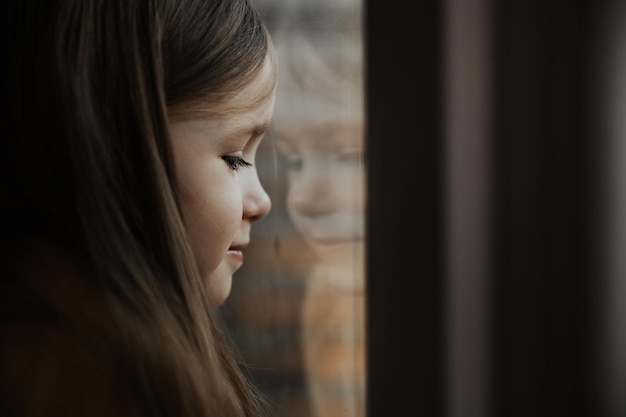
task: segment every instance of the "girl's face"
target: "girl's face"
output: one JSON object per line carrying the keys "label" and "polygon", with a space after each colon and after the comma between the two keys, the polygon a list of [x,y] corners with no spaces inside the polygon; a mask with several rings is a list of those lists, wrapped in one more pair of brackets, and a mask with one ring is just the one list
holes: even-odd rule
{"label": "girl's face", "polygon": [[[243,251],[249,242],[251,223],[265,216],[270,211],[271,201],[260,183],[254,163],[256,153],[265,131],[271,120],[275,98],[273,90],[268,96],[267,87],[275,77],[273,60],[268,55],[263,68],[255,80],[226,103],[228,116],[200,117],[187,120],[174,121],[169,125],[184,217],[195,255],[202,273],[206,278],[211,300],[216,306],[224,302],[230,291],[233,273],[243,264]],[[251,104],[259,101],[264,94],[267,98],[251,109]]]}
{"label": "girl's face", "polygon": [[328,264],[352,259],[363,248],[365,201],[365,170],[363,164],[363,126],[361,68],[357,48],[348,38],[329,43],[324,34],[316,34],[309,38],[297,35],[276,39],[278,61],[281,66],[281,79],[278,93],[276,114],[273,124],[277,149],[284,158],[287,175],[287,210],[294,225],[321,260]]}
{"label": "girl's face", "polygon": [[339,123],[328,125],[311,125],[303,124],[292,130],[277,125],[276,140],[277,147],[284,160],[287,173],[287,208],[293,223],[321,260],[329,261],[350,259],[363,243],[364,233],[364,170],[362,161],[363,151],[361,125],[352,123]]}

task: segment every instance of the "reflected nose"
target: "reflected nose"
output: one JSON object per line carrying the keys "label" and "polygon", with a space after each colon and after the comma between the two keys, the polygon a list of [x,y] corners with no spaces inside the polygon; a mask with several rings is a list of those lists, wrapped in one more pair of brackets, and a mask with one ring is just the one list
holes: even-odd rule
{"label": "reflected nose", "polygon": [[246,190],[243,203],[243,218],[252,222],[260,219],[267,215],[271,208],[271,199],[264,189],[259,179],[258,174],[254,171],[252,180]]}
{"label": "reflected nose", "polygon": [[333,193],[334,187],[328,167],[310,167],[304,169],[296,179],[295,177],[290,185],[289,198],[290,208],[302,216],[314,218],[331,214],[337,209],[338,199]]}

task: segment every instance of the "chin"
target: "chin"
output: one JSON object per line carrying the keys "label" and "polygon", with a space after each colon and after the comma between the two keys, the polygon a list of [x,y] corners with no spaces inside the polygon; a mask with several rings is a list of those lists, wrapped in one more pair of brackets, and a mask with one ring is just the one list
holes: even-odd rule
{"label": "chin", "polygon": [[342,241],[341,243],[329,244],[321,244],[311,239],[310,242],[313,250],[318,260],[323,263],[334,264],[348,262],[353,262],[361,257],[364,247],[364,243],[363,239],[357,239]]}
{"label": "chin", "polygon": [[218,307],[222,305],[226,300],[230,293],[232,285],[232,273],[229,271],[224,271],[222,268],[218,267],[218,269],[209,275],[207,280],[208,282],[208,291],[210,300],[213,306]]}

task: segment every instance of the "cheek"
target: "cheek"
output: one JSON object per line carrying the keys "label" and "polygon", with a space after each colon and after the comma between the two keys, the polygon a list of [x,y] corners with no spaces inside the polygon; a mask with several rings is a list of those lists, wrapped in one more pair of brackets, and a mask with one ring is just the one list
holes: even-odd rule
{"label": "cheek", "polygon": [[365,201],[365,182],[364,173],[362,169],[335,163],[319,169],[315,172],[309,172],[305,175],[287,174],[287,193],[286,198],[288,210],[295,214],[304,214],[316,207],[320,210],[329,212],[346,211],[357,213],[364,211]]}
{"label": "cheek", "polygon": [[[231,244],[242,218],[242,200],[236,180],[228,168],[218,165],[216,166],[207,166],[201,170],[197,170],[192,173],[187,172],[181,179],[181,201],[186,224],[195,255],[202,272],[205,276],[209,274],[217,267],[224,257],[228,248]],[[223,165],[223,161],[219,161]]]}
{"label": "cheek", "polygon": [[353,171],[353,177],[351,187],[352,206],[356,212],[362,213],[365,211],[366,201],[366,180],[365,171],[362,166]]}

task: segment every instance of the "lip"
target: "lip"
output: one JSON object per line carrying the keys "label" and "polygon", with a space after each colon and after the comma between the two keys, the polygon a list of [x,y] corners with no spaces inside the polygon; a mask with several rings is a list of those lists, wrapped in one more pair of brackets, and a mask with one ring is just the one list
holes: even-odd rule
{"label": "lip", "polygon": [[244,256],[243,255],[243,250],[248,246],[248,242],[243,242],[245,243],[238,243],[231,245],[228,249],[226,253],[228,257],[238,261],[238,263],[243,263]]}
{"label": "lip", "polygon": [[329,247],[349,244],[363,240],[360,238],[354,237],[346,238],[342,238],[314,237],[310,240],[315,244],[321,246],[329,246]]}
{"label": "lip", "polygon": [[319,251],[323,253],[330,253],[344,250],[347,248],[351,248],[358,244],[362,243],[362,239],[356,238],[343,239],[325,238],[316,238],[311,240],[311,242],[315,248]]}

